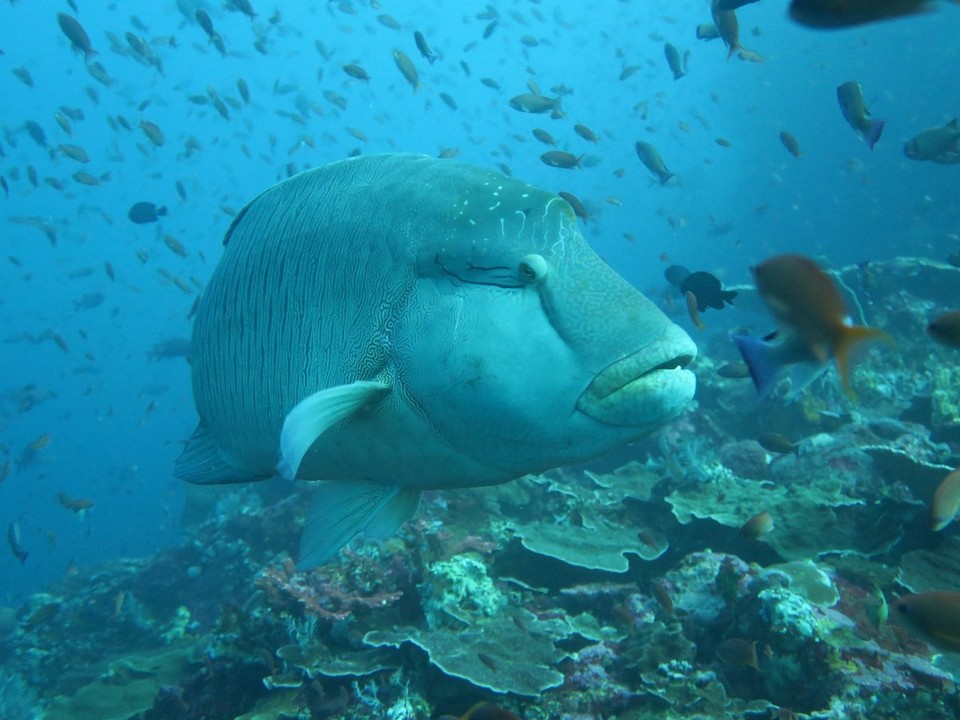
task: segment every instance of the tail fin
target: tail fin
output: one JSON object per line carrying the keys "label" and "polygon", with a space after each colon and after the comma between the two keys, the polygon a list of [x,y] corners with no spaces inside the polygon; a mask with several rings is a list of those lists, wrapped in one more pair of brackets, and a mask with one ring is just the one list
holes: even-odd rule
{"label": "tail fin", "polygon": [[871,121],[869,129],[864,138],[865,141],[870,149],[872,150],[878,140],[879,140],[885,125],[885,120],[877,119]]}
{"label": "tail fin", "polygon": [[888,334],[881,330],[864,326],[850,326],[845,328],[842,337],[833,349],[837,369],[843,389],[849,397],[856,398],[852,386],[850,372],[850,356],[852,349],[862,342],[870,340],[881,340],[892,344],[892,340]]}
{"label": "tail fin", "polygon": [[731,338],[737,346],[747,366],[756,388],[761,397],[765,397],[776,383],[780,375],[780,367],[771,356],[771,350],[773,346],[769,343],[747,335],[735,335]]}

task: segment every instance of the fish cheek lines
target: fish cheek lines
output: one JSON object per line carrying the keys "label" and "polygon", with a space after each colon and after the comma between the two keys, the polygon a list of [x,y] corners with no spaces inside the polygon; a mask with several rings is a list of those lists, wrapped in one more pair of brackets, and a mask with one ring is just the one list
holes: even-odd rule
{"label": "fish cheek lines", "polygon": [[450,279],[454,284],[461,285],[479,284],[497,287],[518,292],[522,292],[529,288],[537,293],[543,313],[554,332],[562,339],[565,344],[570,345],[569,341],[563,334],[559,325],[555,320],[555,312],[543,287],[548,280],[544,279],[532,283],[520,277],[517,267],[511,267],[498,265],[490,266],[480,266],[469,263],[459,273],[445,266],[441,257],[436,254],[435,263],[442,273]]}

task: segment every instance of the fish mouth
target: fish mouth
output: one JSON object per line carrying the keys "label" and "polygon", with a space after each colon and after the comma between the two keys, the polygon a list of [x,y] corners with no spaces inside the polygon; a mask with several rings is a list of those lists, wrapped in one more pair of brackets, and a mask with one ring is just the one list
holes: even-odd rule
{"label": "fish mouth", "polygon": [[612,425],[635,427],[660,423],[678,415],[694,395],[696,384],[695,375],[687,368],[697,355],[696,345],[680,327],[673,324],[663,335],[640,350],[612,363],[597,374],[578,399],[577,407],[582,412],[597,421]]}

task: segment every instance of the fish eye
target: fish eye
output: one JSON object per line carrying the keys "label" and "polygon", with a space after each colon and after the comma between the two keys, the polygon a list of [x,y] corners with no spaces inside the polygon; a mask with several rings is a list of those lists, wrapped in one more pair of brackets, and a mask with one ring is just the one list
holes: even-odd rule
{"label": "fish eye", "polygon": [[532,283],[541,281],[546,277],[548,268],[546,260],[540,254],[532,254],[522,257],[518,266],[518,273],[521,279],[528,283]]}

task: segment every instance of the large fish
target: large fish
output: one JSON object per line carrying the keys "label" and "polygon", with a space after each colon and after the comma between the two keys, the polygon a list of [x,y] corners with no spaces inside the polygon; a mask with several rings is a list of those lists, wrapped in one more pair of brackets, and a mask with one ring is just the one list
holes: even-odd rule
{"label": "large fish", "polygon": [[691,338],[594,254],[581,235],[571,205],[554,194],[484,168],[415,154],[361,156],[304,172],[267,190],[238,213],[224,238],[225,252],[202,296],[193,331],[193,388],[200,424],[177,462],[177,476],[201,484],[260,480],[276,474],[321,482],[301,543],[301,568],[324,563],[358,532],[386,538],[415,513],[423,490],[491,485],[599,455],[633,440],[680,413],[694,393],[695,377],[685,367],[697,353]]}

